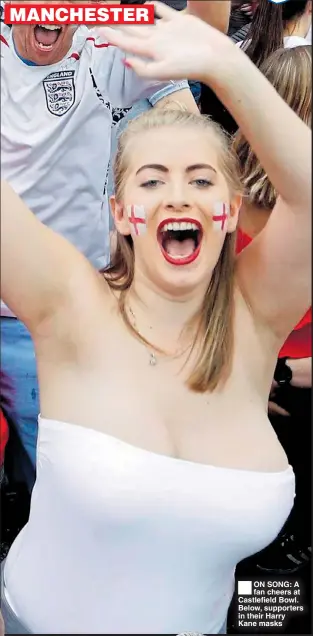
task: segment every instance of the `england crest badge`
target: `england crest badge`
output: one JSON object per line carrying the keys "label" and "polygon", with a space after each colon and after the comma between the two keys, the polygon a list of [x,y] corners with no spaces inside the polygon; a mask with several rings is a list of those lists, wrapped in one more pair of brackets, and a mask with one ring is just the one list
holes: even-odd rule
{"label": "england crest badge", "polygon": [[51,73],[43,82],[45,92],[47,107],[50,113],[56,116],[62,116],[68,112],[71,109],[75,102],[75,87],[74,78],[75,70],[67,70]]}

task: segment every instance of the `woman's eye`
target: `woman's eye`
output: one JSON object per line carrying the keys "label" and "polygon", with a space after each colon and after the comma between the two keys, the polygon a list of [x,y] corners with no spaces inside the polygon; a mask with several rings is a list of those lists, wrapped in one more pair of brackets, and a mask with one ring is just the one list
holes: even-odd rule
{"label": "woman's eye", "polygon": [[212,182],[207,179],[195,179],[191,182],[194,183],[201,188],[207,188],[211,185],[213,185]]}
{"label": "woman's eye", "polygon": [[161,183],[163,183],[159,180],[151,179],[141,184],[141,187],[146,188],[154,188]]}
{"label": "woman's eye", "polygon": [[204,187],[212,186],[213,185],[212,182],[206,179],[197,179],[192,182],[193,184],[194,182],[197,186],[205,188]]}

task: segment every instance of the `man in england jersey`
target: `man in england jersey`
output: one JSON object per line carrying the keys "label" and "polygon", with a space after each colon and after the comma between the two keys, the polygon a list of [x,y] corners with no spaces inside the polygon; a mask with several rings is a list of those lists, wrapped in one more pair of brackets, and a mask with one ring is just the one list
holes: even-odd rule
{"label": "man in england jersey", "polygon": [[[123,64],[124,53],[99,38],[97,32],[84,26],[76,27],[67,24],[60,29],[48,29],[32,25],[15,25],[11,28],[1,23],[1,163],[2,179],[7,180],[40,220],[72,242],[90,261],[96,268],[103,268],[109,261],[109,213],[106,192],[106,182],[110,157],[112,114],[114,108],[122,113],[140,99],[148,98],[152,106],[162,107],[162,102],[178,101],[190,110],[198,110],[186,82],[171,82],[167,84],[142,80]],[[31,488],[34,478],[37,430],[38,393],[34,352],[31,339],[23,325],[2,305],[1,312],[1,364],[15,388],[14,420],[24,449],[29,460],[28,482]]]}

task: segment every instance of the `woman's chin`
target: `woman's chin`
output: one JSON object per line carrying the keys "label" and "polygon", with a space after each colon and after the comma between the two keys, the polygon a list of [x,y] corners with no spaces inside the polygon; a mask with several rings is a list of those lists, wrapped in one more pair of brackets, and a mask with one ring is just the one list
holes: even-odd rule
{"label": "woman's chin", "polygon": [[164,267],[154,271],[154,277],[157,278],[158,283],[157,284],[161,291],[165,292],[173,297],[189,295],[199,289],[199,293],[203,294],[204,291],[209,283],[208,268],[200,267],[196,267],[191,265],[181,266],[176,266],[166,262]]}

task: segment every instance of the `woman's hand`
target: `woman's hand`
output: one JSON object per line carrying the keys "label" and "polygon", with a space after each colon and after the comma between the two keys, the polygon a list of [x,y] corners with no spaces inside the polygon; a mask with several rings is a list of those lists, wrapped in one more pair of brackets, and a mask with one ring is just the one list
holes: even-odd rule
{"label": "woman's hand", "polygon": [[198,80],[219,77],[219,68],[222,61],[225,65],[227,58],[238,53],[237,49],[228,37],[194,16],[180,13],[156,1],[155,6],[157,14],[161,18],[154,26],[120,26],[119,28],[103,27],[98,28],[99,36],[103,35],[110,43],[116,45],[127,53],[125,64],[133,69],[138,75],[161,80],[180,79],[184,78]]}

